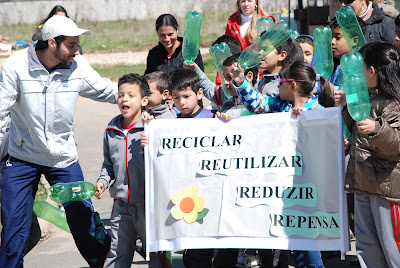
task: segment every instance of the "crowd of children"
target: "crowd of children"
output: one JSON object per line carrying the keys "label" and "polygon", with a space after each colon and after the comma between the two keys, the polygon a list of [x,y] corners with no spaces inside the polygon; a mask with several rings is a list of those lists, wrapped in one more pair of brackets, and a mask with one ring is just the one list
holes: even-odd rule
{"label": "crowd of children", "polygon": [[[290,38],[265,56],[256,67],[244,70],[237,64],[240,53],[240,43],[230,36],[221,36],[215,43],[226,42],[233,54],[223,62],[222,81],[231,96],[224,95],[219,84],[213,83],[196,63],[183,64],[183,68],[174,68],[168,75],[160,71],[152,72],[148,69],[145,77],[135,74],[127,74],[119,79],[118,106],[122,114],[111,120],[105,132],[104,141],[104,161],[102,170],[96,186],[98,190],[96,195],[99,199],[106,188],[110,188],[110,194],[115,199],[111,220],[112,243],[105,267],[128,267],[132,259],[137,235],[145,244],[144,209],[144,167],[143,148],[149,141],[143,133],[142,114],[149,114],[156,118],[219,118],[227,120],[247,114],[279,112],[291,112],[298,117],[303,110],[321,109],[336,106],[343,106],[343,118],[351,135],[349,139],[349,161],[346,174],[346,190],[355,192],[355,227],[351,224],[351,230],[356,234],[358,259],[362,267],[400,267],[400,230],[399,225],[400,175],[400,50],[393,44],[377,41],[370,42],[360,50],[365,62],[364,70],[372,106],[370,117],[366,120],[356,123],[349,115],[346,104],[346,94],[340,89],[343,76],[341,67],[338,63],[341,57],[350,51],[336,18],[332,18],[330,26],[332,30],[332,50],[336,65],[332,77],[321,77],[314,69],[313,36],[301,35],[296,40]],[[277,262],[289,253],[276,250],[220,249],[215,257],[215,249],[186,249],[183,260],[186,267],[251,267],[262,263],[262,267],[288,267],[286,261]],[[324,267],[320,251],[293,251],[296,267]],[[203,96],[214,103],[217,110],[206,109],[202,103]],[[161,266],[159,255],[152,253],[150,267]],[[362,0],[354,0],[363,8],[365,3],[371,12],[378,7]],[[176,112],[166,102],[171,95]],[[365,33],[364,20],[359,19],[360,26]],[[242,258],[246,253],[253,258]],[[339,1],[344,5],[350,1]],[[263,73],[260,80],[259,69]]]}

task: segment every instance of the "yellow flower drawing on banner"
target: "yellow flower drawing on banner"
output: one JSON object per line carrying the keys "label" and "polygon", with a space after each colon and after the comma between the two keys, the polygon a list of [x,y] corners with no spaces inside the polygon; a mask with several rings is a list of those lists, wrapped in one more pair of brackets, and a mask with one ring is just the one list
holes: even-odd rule
{"label": "yellow flower drawing on banner", "polygon": [[188,223],[192,223],[205,217],[209,210],[206,208],[204,208],[204,197],[197,197],[197,188],[194,186],[189,186],[182,192],[175,192],[170,200],[175,204],[171,210],[171,215],[177,220],[181,220],[182,218]]}

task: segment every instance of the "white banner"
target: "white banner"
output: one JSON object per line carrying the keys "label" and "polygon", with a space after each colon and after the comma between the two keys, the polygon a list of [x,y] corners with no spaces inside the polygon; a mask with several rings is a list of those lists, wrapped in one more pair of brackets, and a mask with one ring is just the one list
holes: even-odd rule
{"label": "white banner", "polygon": [[274,113],[241,117],[228,122],[216,119],[193,119],[153,120],[144,128],[150,143],[145,149],[146,177],[146,218],[147,252],[193,248],[262,248],[304,250],[334,250],[349,251],[349,246],[346,199],[343,189],[343,172],[344,158],[340,108],[331,108],[303,112],[298,120],[289,113]]}

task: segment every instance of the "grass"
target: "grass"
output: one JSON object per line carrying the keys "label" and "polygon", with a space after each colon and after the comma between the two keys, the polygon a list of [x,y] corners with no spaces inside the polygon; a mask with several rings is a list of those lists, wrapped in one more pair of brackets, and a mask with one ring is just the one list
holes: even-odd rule
{"label": "grass", "polygon": [[[82,37],[80,41],[82,47],[85,52],[89,52],[105,50],[112,51],[142,51],[150,48],[157,44],[158,40],[155,29],[155,19],[138,20],[134,19],[100,22],[90,21],[77,22],[78,26],[92,31],[92,35],[88,37]],[[204,12],[201,33],[202,46],[210,46],[214,40],[224,33],[228,17],[232,12],[217,13],[213,12]],[[32,35],[36,29],[36,25],[17,24],[0,27],[0,34],[11,43],[15,43],[16,40],[30,42]],[[183,36],[185,25],[185,18],[177,18],[180,25],[179,35]]]}
{"label": "grass", "polygon": [[[146,68],[146,64],[138,64],[136,65],[120,65],[109,67],[105,67],[93,66],[94,69],[103,77],[109,78],[113,81],[118,81],[118,78],[125,74],[133,72],[142,75],[144,74]],[[205,73],[211,81],[215,81],[216,75],[216,68],[214,64],[210,54],[203,55],[203,61],[205,69]]]}
{"label": "grass", "polygon": [[[138,20],[134,19],[122,20],[103,22],[85,21],[77,23],[79,27],[89,29],[93,32],[91,36],[80,38],[81,45],[85,53],[107,51],[107,52],[128,51],[141,51],[150,49],[157,44],[158,40],[155,30],[155,19]],[[211,12],[206,12],[202,14],[203,20],[201,32],[201,46],[208,47],[220,36],[224,33],[228,17],[232,12],[219,13]],[[0,31],[1,35],[13,44],[16,40],[30,42],[32,35],[36,29],[36,25],[17,24],[0,27]],[[135,65],[124,65],[100,67],[98,66],[93,66],[96,71],[103,77],[107,77],[116,82],[123,74],[133,72],[143,74],[146,67],[145,63]],[[211,81],[215,81],[216,70],[211,57],[208,53],[207,55],[203,55],[203,59],[205,67],[205,72]],[[185,18],[177,18],[180,25],[179,35],[183,36],[185,24]]]}

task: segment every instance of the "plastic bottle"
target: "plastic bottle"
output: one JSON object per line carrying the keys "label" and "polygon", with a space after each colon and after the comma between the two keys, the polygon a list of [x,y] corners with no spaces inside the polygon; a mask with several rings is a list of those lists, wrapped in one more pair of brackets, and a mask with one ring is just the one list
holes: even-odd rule
{"label": "plastic bottle", "polygon": [[202,20],[202,16],[199,12],[195,11],[188,11],[185,18],[186,24],[182,47],[182,55],[184,59],[185,63],[193,63],[197,56],[199,51],[200,39],[200,31]]}
{"label": "plastic bottle", "polygon": [[313,35],[314,39],[314,48],[315,66],[317,73],[324,77],[328,79],[330,78],[333,72],[334,65],[333,61],[332,48],[332,31],[328,26],[323,28],[316,28]]}
{"label": "plastic bottle", "polygon": [[336,12],[336,16],[337,20],[347,44],[350,51],[350,53],[356,53],[366,43],[365,38],[360,27],[353,9],[349,6],[343,7],[338,11]]}
{"label": "plastic bottle", "polygon": [[367,119],[369,116],[371,107],[367,85],[365,76],[364,71],[364,62],[361,54],[357,52],[357,53],[347,55],[343,55],[341,59],[341,67],[343,71],[343,86],[345,90],[348,110],[353,119],[358,122]]}
{"label": "plastic bottle", "polygon": [[222,82],[222,88],[224,93],[227,98],[231,97],[224,83],[224,78],[222,70],[223,70],[223,63],[225,59],[231,56],[231,52],[229,47],[225,42],[221,42],[223,43],[213,45],[210,49],[210,53],[213,59],[215,65],[219,74],[219,76]]}
{"label": "plastic bottle", "polygon": [[53,206],[47,202],[43,201],[36,201],[34,202],[33,211],[37,217],[41,218],[70,233],[71,233],[67,222],[66,217],[65,211]]}
{"label": "plastic bottle", "polygon": [[96,192],[95,185],[89,182],[83,181],[78,182],[64,183],[58,183],[50,187],[50,199],[58,203],[63,203],[73,201],[81,201],[86,200],[92,197]]}
{"label": "plastic bottle", "polygon": [[261,36],[264,32],[269,30],[274,23],[271,17],[265,18],[266,17],[261,17],[256,21],[257,35],[257,36]]}
{"label": "plastic bottle", "polygon": [[281,20],[279,23],[276,23],[267,31],[255,42],[250,46],[245,49],[241,54],[238,61],[239,65],[244,69],[248,69],[258,65],[260,61],[274,49],[279,46],[287,40],[294,32],[288,28],[285,22]]}

